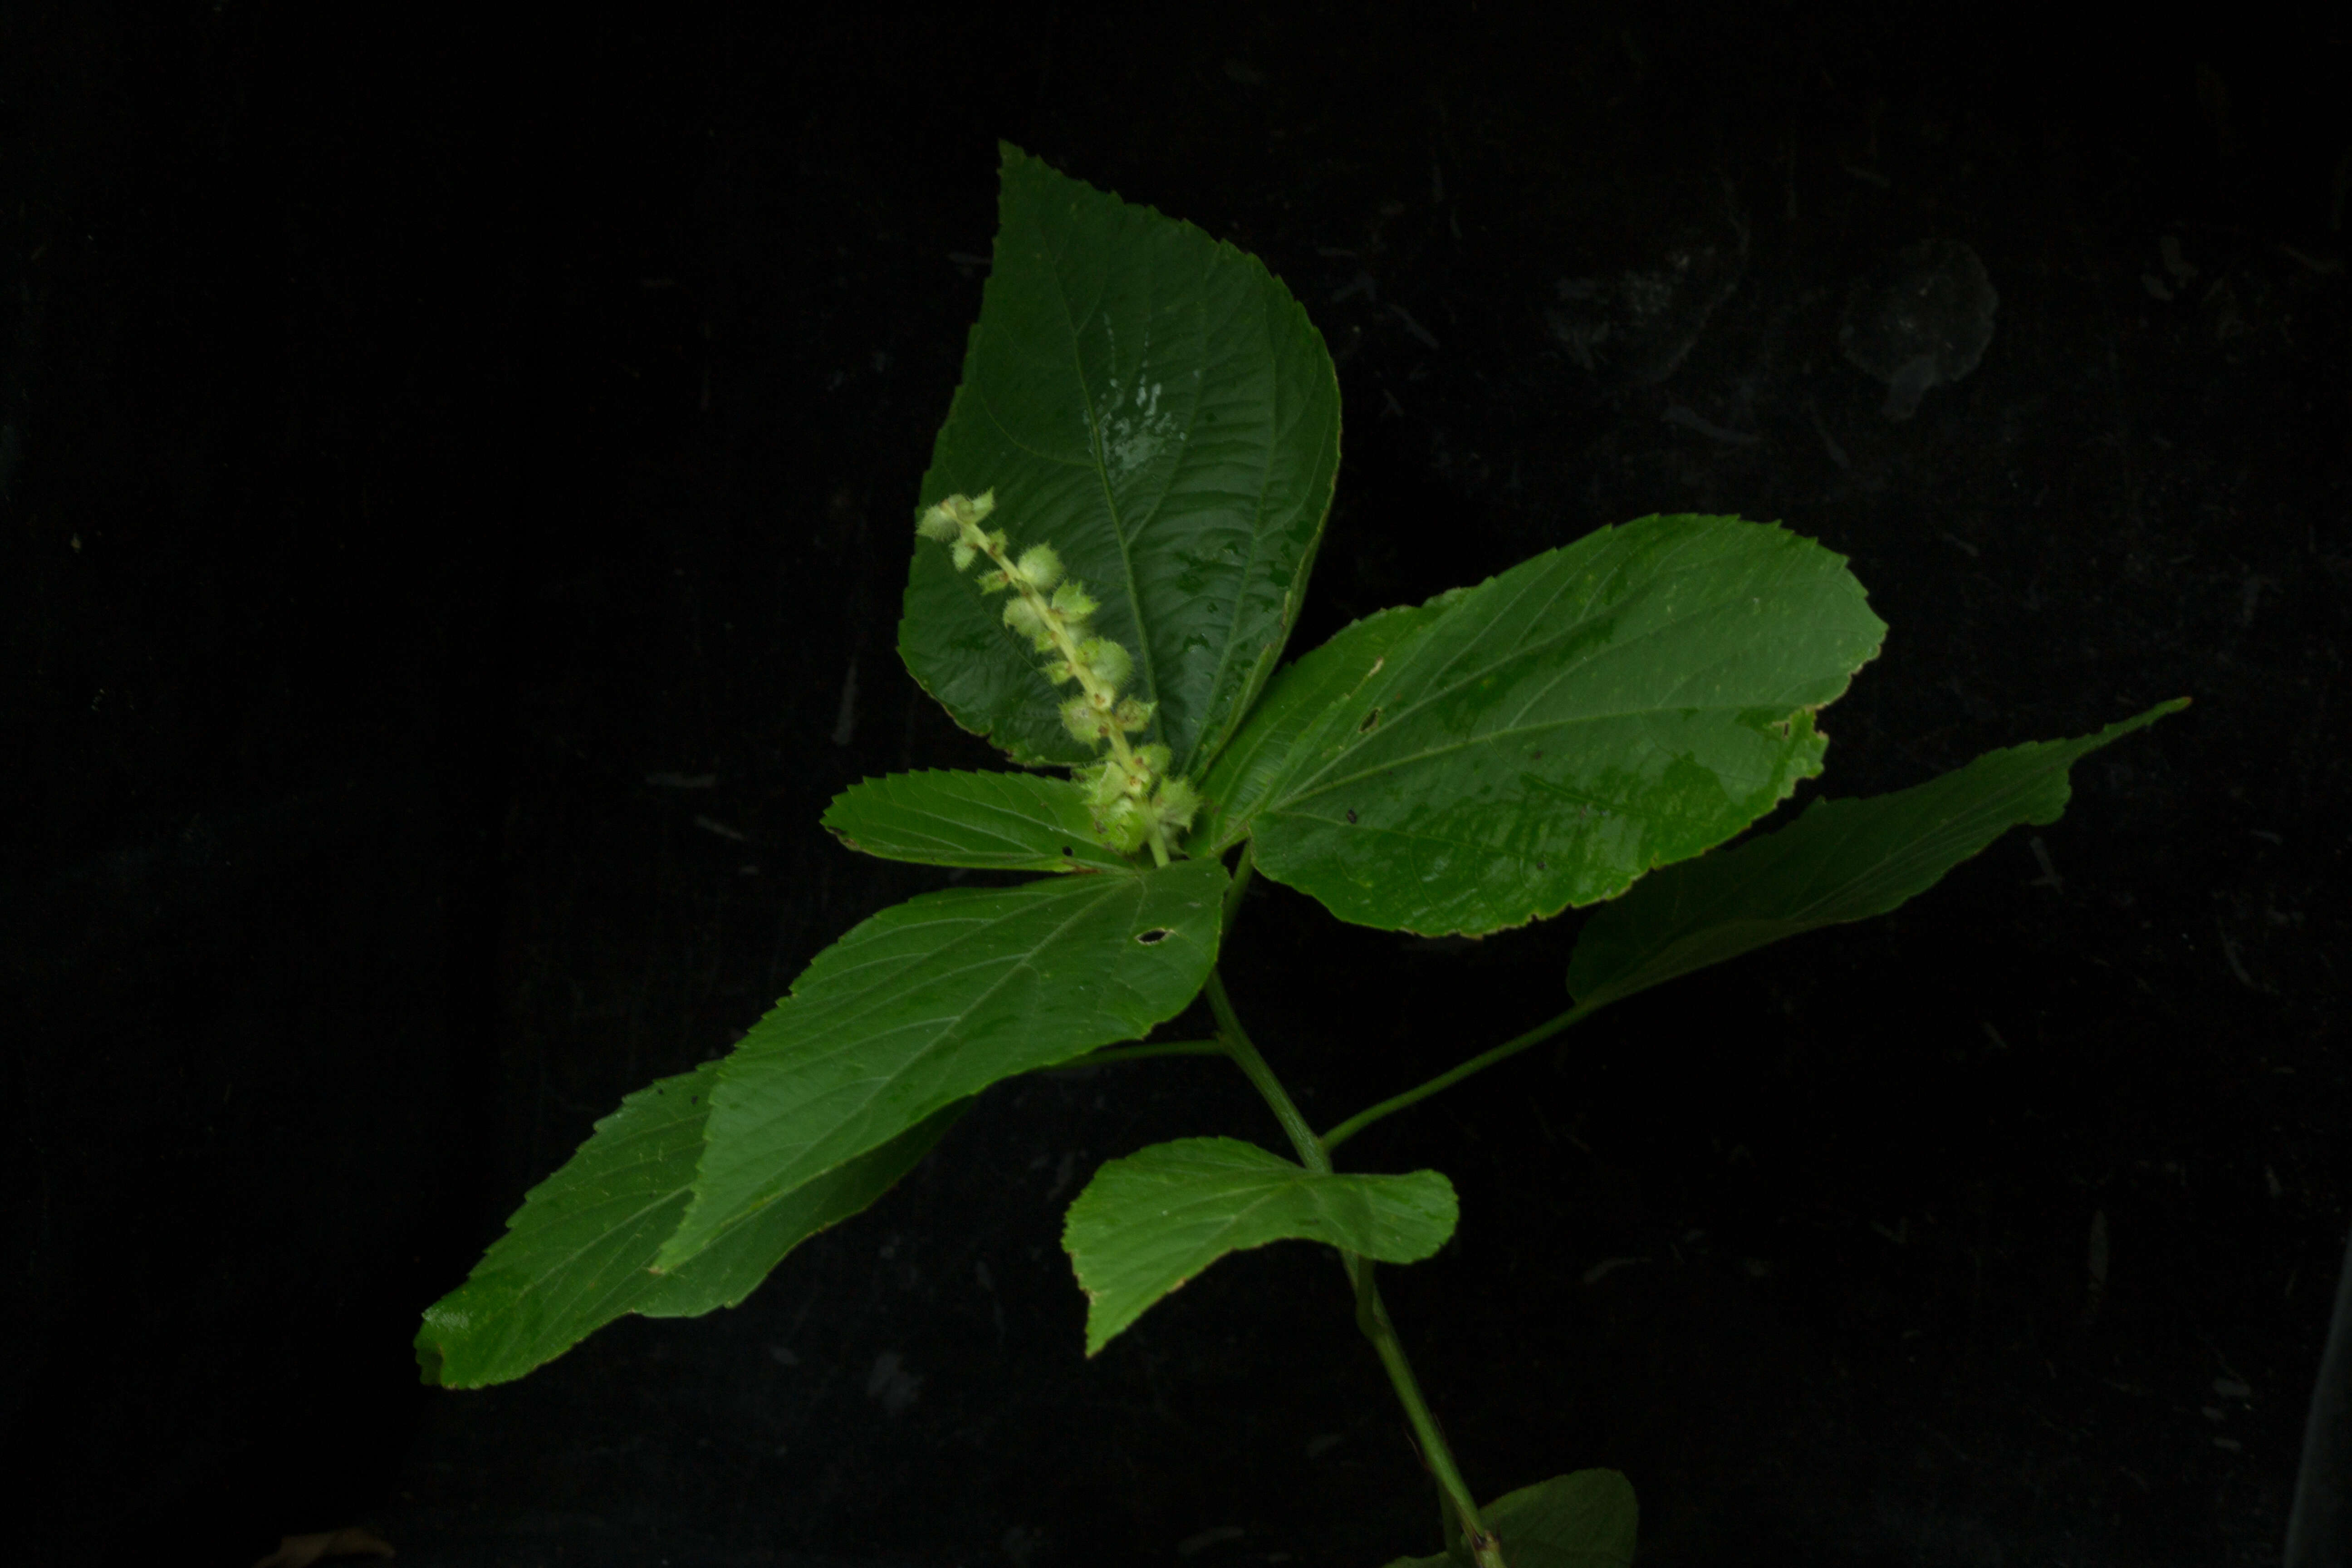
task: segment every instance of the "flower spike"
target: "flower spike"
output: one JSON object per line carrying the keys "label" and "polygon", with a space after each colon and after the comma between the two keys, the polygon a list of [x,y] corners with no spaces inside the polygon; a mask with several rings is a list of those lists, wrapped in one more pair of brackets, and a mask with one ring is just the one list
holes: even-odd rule
{"label": "flower spike", "polygon": [[1188,828],[1199,800],[1189,782],[1166,778],[1171,754],[1164,744],[1130,745],[1126,737],[1150,730],[1158,704],[1121,691],[1134,675],[1134,657],[1123,644],[1093,631],[1090,621],[1101,607],[1078,581],[1068,577],[1058,553],[1046,543],[1032,544],[1014,558],[1006,532],[981,527],[996,507],[992,489],[976,497],[952,494],[920,512],[916,527],[920,537],[948,545],[959,574],[983,553],[991,564],[976,580],[982,594],[1011,592],[1001,618],[1039,653],[1055,655],[1040,670],[1055,687],[1076,681],[1080,690],[1059,704],[1060,720],[1072,736],[1091,746],[1108,744],[1109,754],[1076,772],[1084,789],[1098,838],[1126,854],[1148,843],[1164,865],[1170,844]]}

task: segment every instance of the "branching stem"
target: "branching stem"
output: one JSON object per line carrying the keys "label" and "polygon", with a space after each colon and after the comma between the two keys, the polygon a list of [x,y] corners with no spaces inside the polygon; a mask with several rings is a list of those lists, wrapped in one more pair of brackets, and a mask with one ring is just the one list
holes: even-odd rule
{"label": "branching stem", "polygon": [[1255,872],[1252,844],[1245,840],[1234,865],[1223,900],[1221,920],[1221,941],[1229,940],[1238,916],[1244,893],[1254,878]]}
{"label": "branching stem", "polygon": [[1321,1136],[1321,1145],[1327,1150],[1337,1147],[1370,1125],[1545,1040],[1584,1018],[1597,1009],[1597,1005],[1580,1004],[1526,1032],[1412,1088],[1349,1117]]}
{"label": "branching stem", "polygon": [[[1355,1292],[1358,1326],[1372,1345],[1406,1414],[1425,1462],[1460,1521],[1479,1568],[1506,1568],[1498,1542],[1485,1526],[1475,1500],[1428,1406],[1375,1283],[1373,1261],[1344,1249],[1339,1255]],[[1303,1165],[1320,1175],[1333,1170],[1325,1141],[1318,1137],[1242,1025],[1217,971],[1212,969],[1206,990],[1225,1050],[1265,1099],[1287,1134]]]}
{"label": "branching stem", "polygon": [[1325,1147],[1248,1036],[1234,1008],[1218,971],[1212,968],[1207,983],[1207,992],[1225,1050],[1267,1102],[1293,1144],[1302,1164],[1318,1174],[1329,1174],[1332,1167]]}

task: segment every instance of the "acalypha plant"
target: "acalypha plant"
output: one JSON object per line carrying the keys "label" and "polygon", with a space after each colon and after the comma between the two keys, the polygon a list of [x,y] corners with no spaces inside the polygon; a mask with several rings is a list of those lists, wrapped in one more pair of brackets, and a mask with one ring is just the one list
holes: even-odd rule
{"label": "acalypha plant", "polygon": [[[1039,874],[1014,885],[928,892],[865,920],[823,952],[729,1056],[633,1093],[525,1203],[464,1284],[426,1311],[417,1347],[427,1382],[469,1388],[518,1378],[625,1312],[681,1317],[742,1301],[800,1241],[873,1204],[995,1082],[1054,1067],[1181,1054],[1226,1056],[1265,1097],[1289,1150],[1214,1134],[1153,1144],[1103,1163],[1067,1210],[1064,1241],[1086,1300],[1088,1355],[1225,1253],[1294,1239],[1335,1248],[1352,1289],[1356,1321],[1388,1375],[1440,1498],[1439,1553],[1392,1564],[1628,1564],[1637,1525],[1633,1487],[1617,1470],[1580,1469],[1480,1500],[1457,1468],[1381,1298],[1377,1268],[1429,1258],[1454,1229],[1457,1197],[1443,1173],[1339,1170],[1334,1157],[1362,1130],[1661,982],[1816,928],[1892,910],[2016,825],[2057,819],[2076,759],[2182,705],[2169,702],[2079,738],[2021,743],[1889,795],[1827,801],[1726,848],[1823,766],[1816,715],[1877,652],[1885,630],[1842,557],[1781,527],[1720,516],[1658,515],[1600,530],[1479,583],[1367,616],[1284,664],[1337,480],[1341,412],[1334,364],[1299,303],[1256,259],[1188,226],[1062,175],[1006,146],[992,276],[916,511],[899,648],[916,680],[1017,770],[898,773],[849,788],[823,817],[848,851],[935,866]],[[1564,1011],[1330,1127],[1312,1125],[1236,1014],[1219,973],[1246,886],[1260,874],[1304,892],[1342,921],[1391,931],[1476,936],[1593,905],[1568,956]],[[1213,1039],[1148,1040],[1205,993]]]}

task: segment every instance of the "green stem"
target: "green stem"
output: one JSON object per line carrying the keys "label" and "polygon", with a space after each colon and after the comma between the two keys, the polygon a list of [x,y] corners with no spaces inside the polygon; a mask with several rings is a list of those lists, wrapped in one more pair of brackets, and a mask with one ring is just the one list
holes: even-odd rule
{"label": "green stem", "polygon": [[1207,984],[1207,994],[1218,1022],[1224,1049],[1268,1103],[1292,1142],[1303,1165],[1319,1174],[1329,1174],[1332,1168],[1325,1147],[1252,1041],[1234,1011],[1218,970],[1212,968]]}
{"label": "green stem", "polygon": [[1454,1507],[1479,1568],[1505,1568],[1498,1541],[1486,1528],[1429,1409],[1374,1280],[1375,1264],[1370,1259],[1344,1254],[1356,1288],[1358,1326],[1372,1344],[1422,1444],[1423,1457]]}
{"label": "green stem", "polygon": [[1324,1149],[1334,1149],[1373,1123],[1549,1038],[1595,1011],[1599,1004],[1580,1004],[1527,1032],[1467,1060],[1418,1086],[1376,1104],[1342,1121],[1320,1138]]}
{"label": "green stem", "polygon": [[[1485,1527],[1472,1493],[1464,1480],[1423,1394],[1373,1280],[1373,1263],[1359,1255],[1341,1248],[1339,1258],[1355,1290],[1359,1327],[1371,1342],[1406,1414],[1424,1459],[1460,1519],[1479,1568],[1505,1568],[1499,1547]],[[1320,1175],[1332,1171],[1327,1145],[1318,1138],[1243,1027],[1218,972],[1212,968],[1206,989],[1226,1050],[1266,1101],[1291,1141],[1303,1165]]]}
{"label": "green stem", "polygon": [[1221,940],[1229,939],[1234,925],[1244,892],[1255,877],[1252,842],[1245,840],[1232,872],[1228,889],[1223,899],[1221,919]]}

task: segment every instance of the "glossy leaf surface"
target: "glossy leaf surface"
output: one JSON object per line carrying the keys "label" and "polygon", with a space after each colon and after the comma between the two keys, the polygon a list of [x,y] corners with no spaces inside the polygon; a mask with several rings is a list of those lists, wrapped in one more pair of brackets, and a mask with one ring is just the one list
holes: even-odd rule
{"label": "glossy leaf surface", "polygon": [[[1617,895],[1645,871],[1699,853],[1746,827],[1820,768],[1823,746],[1811,713],[1842,694],[1885,631],[1840,556],[1780,528],[1724,518],[1675,515],[1602,530],[1422,608],[1419,622],[1369,659],[1364,648],[1392,635],[1384,617],[1362,621],[1334,638],[1341,654],[1321,675],[1334,700],[1310,721],[1287,710],[1273,717],[1293,738],[1255,751],[1237,790],[1221,767],[1213,776],[1248,813],[1223,805],[1214,830],[1224,840],[1251,834],[1260,871],[1313,895],[1345,921],[1428,934],[1488,932]],[[1303,682],[1317,683],[1313,654],[1297,666]],[[1257,747],[1255,723],[1236,750]]]}
{"label": "glossy leaf surface", "polygon": [[2015,825],[2055,822],[2070,797],[2069,768],[2081,757],[2186,705],[2174,700],[2083,737],[1996,750],[1924,784],[1870,798],[1815,802],[1791,825],[1723,852],[1657,872],[1592,917],[1580,933],[1568,973],[1569,989],[1581,1005],[1606,1003],[1806,931],[1886,913],[1933,885]]}
{"label": "glossy leaf surface", "polygon": [[562,1167],[534,1189],[464,1284],[426,1310],[416,1350],[426,1381],[451,1387],[478,1387],[519,1378],[625,1313],[689,1317],[741,1301],[798,1242],[867,1206],[918,1163],[966,1108],[960,1102],[729,1226],[677,1272],[652,1273],[656,1253],[688,1207],[717,1069],[715,1062],[632,1093]]}
{"label": "glossy leaf surface", "polygon": [[1066,1061],[1098,1047],[1138,1037],[1182,1009],[1200,990],[1215,958],[1226,872],[1217,861],[1199,858],[1128,876],[1055,877],[1008,889],[957,890],[920,896],[870,918],[816,957],[792,989],[719,1065],[692,1205],[659,1255],[665,1268],[684,1263],[749,1214],[1003,1078]]}
{"label": "glossy leaf surface", "polygon": [[848,847],[882,858],[942,866],[1015,870],[1138,872],[1139,866],[1098,843],[1082,791],[1067,779],[1031,773],[925,771],[866,780],[835,797],[822,822]]}
{"label": "glossy leaf surface", "polygon": [[[993,262],[957,391],[920,490],[920,505],[992,489],[999,505],[988,526],[1005,530],[1015,551],[1047,542],[1102,605],[1095,626],[1135,655],[1134,693],[1159,705],[1152,738],[1171,746],[1180,776],[1217,750],[1271,673],[1298,608],[1336,477],[1339,420],[1337,378],[1320,337],[1289,291],[1254,258],[1189,226],[1067,177],[1005,146]],[[913,555],[899,647],[914,677],[961,722],[1026,763],[1082,763],[1089,752],[1062,729],[1036,654],[1001,625],[1002,599],[984,598],[942,547],[912,540]]]}
{"label": "glossy leaf surface", "polygon": [[[1577,1471],[1510,1492],[1480,1509],[1486,1526],[1496,1535],[1510,1568],[1630,1568],[1634,1557],[1639,1512],[1632,1485],[1620,1471],[1595,1468]],[[1425,1557],[1395,1560],[1388,1568],[1471,1568],[1471,1553],[1458,1543],[1448,1552]]]}
{"label": "glossy leaf surface", "polygon": [[1064,1241],[1088,1300],[1087,1353],[1092,1356],[1151,1305],[1226,1254],[1285,1239],[1314,1240],[1395,1264],[1416,1261],[1433,1254],[1452,1233],[1457,1217],[1456,1197],[1446,1177],[1431,1170],[1404,1174],[1318,1173],[1255,1145],[1227,1138],[1192,1138],[1152,1145],[1101,1166],[1068,1211]]}

